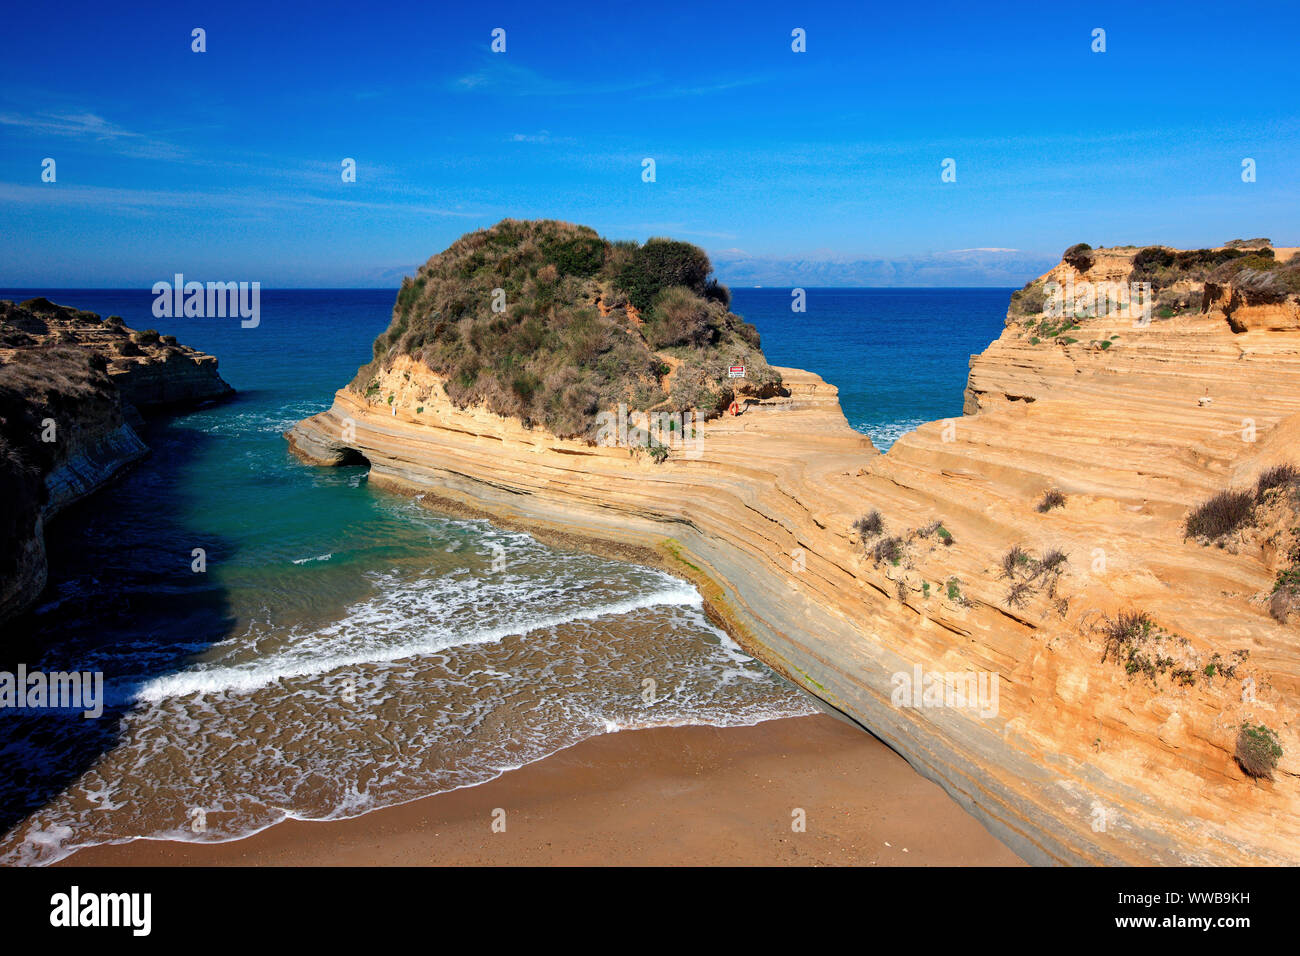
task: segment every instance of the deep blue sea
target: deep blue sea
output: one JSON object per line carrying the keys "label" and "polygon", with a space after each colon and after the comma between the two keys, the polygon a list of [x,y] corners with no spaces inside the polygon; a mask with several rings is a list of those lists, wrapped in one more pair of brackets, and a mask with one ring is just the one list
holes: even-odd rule
{"label": "deep blue sea", "polygon": [[[222,376],[239,391],[234,401],[148,423],[143,436],[154,453],[107,489],[62,515],[48,528],[51,584],[35,614],[4,641],[0,669],[103,671],[111,704],[102,718],[5,712],[0,726],[0,862],[46,864],[83,845],[148,838],[232,840],[288,818],[339,818],[485,780],[594,735],[631,727],[684,723],[739,724],[812,712],[808,699],[748,656],[706,621],[694,590],[658,571],[544,547],[526,536],[436,516],[406,498],[371,488],[363,468],[316,469],[290,456],[281,434],[297,420],[323,410],[369,355],[373,338],[388,325],[394,295],[386,290],[263,290],[260,326],[244,330],[236,319],[155,319],[149,290],[41,290],[0,290],[0,299],[40,296],[152,328],[219,357]],[[847,419],[883,448],[919,422],[960,414],[968,359],[999,334],[1010,290],[807,290],[807,312],[791,313],[789,290],[735,289],[732,308],[757,325],[771,363],[810,369],[838,387]],[[207,554],[204,573],[190,568],[195,547]]]}
{"label": "deep blue sea", "polygon": [[732,289],[732,310],[758,326],[764,352],[771,364],[813,371],[839,389],[840,403],[851,426],[871,436],[876,447],[885,452],[899,436],[925,422],[960,415],[970,356],[983,351],[1002,331],[1012,289],[806,289],[806,313],[791,312],[791,289]]}

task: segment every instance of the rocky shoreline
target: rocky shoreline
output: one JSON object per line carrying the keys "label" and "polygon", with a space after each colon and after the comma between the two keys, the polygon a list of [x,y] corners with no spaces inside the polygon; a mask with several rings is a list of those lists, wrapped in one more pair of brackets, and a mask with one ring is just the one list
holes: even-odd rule
{"label": "rocky shoreline", "polygon": [[[1300,336],[1295,296],[1256,298],[1225,283],[1196,296],[1196,305],[1142,325],[1103,314],[1060,323],[1014,301],[1003,335],[971,363],[965,417],[921,426],[882,456],[844,421],[833,386],[805,371],[777,368],[788,394],[755,402],[746,414],[707,422],[699,455],[670,454],[661,465],[639,451],[563,439],[478,407],[458,408],[419,359],[402,355],[377,373],[371,397],[343,388],[329,411],[300,423],[286,435],[296,454],[315,464],[370,463],[371,477],[449,513],[478,515],[562,543],[658,565],[697,585],[713,617],[748,651],[879,736],[1029,862],[1049,864],[1300,863],[1295,692],[1300,686],[1300,651],[1293,626],[1270,618],[1265,600],[1277,569],[1275,529],[1257,527],[1215,547],[1184,537],[1187,511],[1223,488],[1252,484],[1259,472],[1292,456],[1300,429]],[[898,674],[996,674],[1002,692],[994,715],[963,707],[895,705]],[[1150,673],[1109,656],[1105,624],[1127,608],[1148,613],[1169,641]],[[1248,777],[1233,756],[1237,727],[1255,720],[1276,730],[1284,752],[1273,780]],[[1129,279],[1138,249],[1101,251],[1063,263],[1051,275],[1087,282]],[[873,534],[860,520],[878,509],[883,529]],[[1048,491],[1060,492],[1060,504],[1041,508]]]}
{"label": "rocky shoreline", "polygon": [[93,493],[150,451],[136,430],[144,416],[229,398],[235,392],[218,374],[216,358],[178,344],[173,337],[128,329],[117,316],[102,320],[96,314],[35,299],[20,304],[0,300],[0,418],[5,428],[0,440],[0,489],[12,506],[6,518],[0,560],[0,623],[28,610],[45,588],[48,574],[44,541],[45,525],[69,505]]}

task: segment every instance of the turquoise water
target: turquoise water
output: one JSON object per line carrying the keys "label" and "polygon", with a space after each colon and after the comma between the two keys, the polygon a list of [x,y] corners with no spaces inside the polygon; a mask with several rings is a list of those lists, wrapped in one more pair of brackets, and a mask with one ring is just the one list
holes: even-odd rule
{"label": "turquoise water", "polygon": [[[219,357],[222,375],[240,392],[234,401],[149,423],[143,436],[154,453],[118,482],[63,516],[50,527],[51,585],[37,612],[6,640],[0,668],[103,671],[111,705],[103,718],[6,712],[0,727],[0,862],[46,863],[84,845],[145,837],[232,840],[287,818],[334,819],[481,781],[597,734],[629,727],[684,723],[737,724],[812,712],[807,698],[745,654],[705,620],[696,591],[655,570],[543,547],[528,537],[434,515],[409,499],[370,488],[364,468],[310,469],[290,456],[281,434],[297,420],[326,409],[388,323],[393,294],[386,291],[263,291],[261,326],[243,330],[237,320],[154,319],[148,291],[40,290],[54,301],[122,317],[134,328],[154,328]],[[839,386],[848,419],[883,444],[913,422],[960,413],[967,357],[998,334],[1007,293],[811,290],[808,314],[790,316],[788,291],[736,289],[734,307],[758,324],[772,362],[812,369]],[[196,547],[206,553],[206,572],[190,569]],[[0,297],[22,299],[35,292],[6,289]]]}

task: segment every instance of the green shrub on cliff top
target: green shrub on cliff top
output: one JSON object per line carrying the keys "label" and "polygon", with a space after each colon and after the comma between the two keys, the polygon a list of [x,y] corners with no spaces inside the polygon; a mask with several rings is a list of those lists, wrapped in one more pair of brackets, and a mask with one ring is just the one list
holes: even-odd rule
{"label": "green shrub on cliff top", "polygon": [[673,286],[663,290],[654,297],[652,312],[646,323],[644,334],[651,347],[658,349],[681,345],[696,347],[711,345],[720,333],[720,324],[710,312],[710,305],[704,299],[683,286]]}
{"label": "green shrub on cliff top", "polygon": [[1077,243],[1066,250],[1063,255],[1063,261],[1071,265],[1080,272],[1087,272],[1093,264],[1093,259],[1089,254],[1093,249],[1088,243]]}
{"label": "green shrub on cliff top", "polygon": [[554,265],[559,274],[589,277],[600,271],[605,261],[605,242],[597,236],[586,234],[567,238],[545,240],[542,245],[543,252],[550,263]]}
{"label": "green shrub on cliff top", "polygon": [[1014,291],[1011,296],[1011,306],[1013,311],[1021,315],[1038,315],[1043,313],[1047,300],[1045,288],[1045,283],[1039,280],[1033,280],[1025,285],[1022,289]]}
{"label": "green shrub on cliff top", "polygon": [[1130,276],[1130,282],[1149,282],[1154,292],[1183,280],[1195,282],[1215,281],[1212,276],[1225,277],[1239,271],[1246,259],[1271,263],[1275,257],[1272,249],[1243,250],[1238,248],[1202,249],[1179,251],[1163,247],[1154,246],[1141,249],[1133,258],[1133,270]]}
{"label": "green shrub on cliff top", "polygon": [[653,238],[634,251],[617,275],[617,282],[637,309],[646,311],[660,292],[674,286],[684,287],[698,294],[705,290],[712,265],[704,251],[688,243],[660,238]]}
{"label": "green shrub on cliff top", "polygon": [[697,409],[708,418],[720,412],[735,397],[727,366],[744,363],[749,394],[773,394],[781,378],[765,361],[756,328],[728,311],[729,293],[711,277],[709,257],[694,245],[665,239],[609,243],[589,228],[553,221],[504,220],[491,228],[468,234],[428,261],[399,290],[390,327],[374,341],[374,360],[360,370],[351,387],[359,392],[401,355],[413,356],[444,378],[447,396],[460,408],[481,403],[495,413],[542,425],[562,437],[595,436],[597,414],[626,403],[631,410],[684,412]]}

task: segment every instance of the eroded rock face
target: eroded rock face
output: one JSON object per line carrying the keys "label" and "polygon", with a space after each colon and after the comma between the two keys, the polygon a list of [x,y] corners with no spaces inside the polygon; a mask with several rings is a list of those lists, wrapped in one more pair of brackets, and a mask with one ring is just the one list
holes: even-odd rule
{"label": "eroded rock face", "polygon": [[170,408],[226,398],[234,391],[219,375],[217,358],[178,343],[173,337],[129,329],[116,315],[103,320],[97,314],[55,304],[40,298],[17,304],[0,299],[0,354],[7,361],[19,361],[24,349],[55,345],[72,346],[93,352],[105,359],[106,371],[126,402],[145,414]]}
{"label": "eroded rock face", "polygon": [[234,392],[218,375],[215,358],[173,343],[138,334],[115,321],[102,322],[97,315],[36,299],[20,305],[0,300],[0,494],[7,504],[0,547],[0,622],[26,609],[42,592],[47,578],[43,528],[64,507],[96,491],[125,467],[149,452],[130,423],[137,411],[150,411],[224,398]]}
{"label": "eroded rock face", "polygon": [[[970,364],[967,416],[923,425],[882,456],[846,424],[833,386],[806,371],[779,369],[789,394],[706,424],[698,456],[675,448],[661,465],[636,450],[565,441],[475,408],[459,409],[446,400],[437,377],[416,363],[394,368],[372,400],[342,389],[330,411],[299,423],[287,436],[302,457],[328,464],[363,456],[373,476],[443,511],[483,516],[554,540],[657,564],[697,584],[714,616],[749,652],[881,736],[1029,861],[1041,863],[1300,863],[1300,806],[1294,781],[1300,762],[1295,703],[1300,684],[1300,640],[1295,629],[1271,618],[1266,605],[1281,549],[1295,539],[1269,530],[1218,548],[1183,538],[1189,510],[1225,487],[1251,486],[1262,468],[1300,456],[1300,331],[1254,326],[1236,332],[1221,307],[1143,323],[1093,315],[1056,338],[1034,336],[1024,314],[1010,314],[1004,333]],[[997,710],[911,705],[897,695],[899,674],[998,675]],[[1284,750],[1274,781],[1251,781],[1232,758],[1237,728],[1247,720],[1274,728]],[[1087,280],[1129,281],[1135,250],[1092,250]],[[1111,645],[1106,626],[1127,611],[1149,615],[1153,627],[1130,645]],[[883,517],[879,534],[856,530],[853,523],[874,509]],[[1042,510],[1048,489],[1059,489],[1064,501]],[[1286,510],[1270,504],[1266,520],[1284,523]],[[1004,569],[1008,551],[1019,544],[1026,555]]]}
{"label": "eroded rock face", "polygon": [[1232,284],[1206,283],[1203,311],[1221,314],[1233,332],[1266,331],[1300,331],[1300,297],[1284,295],[1276,291],[1242,287]]}

